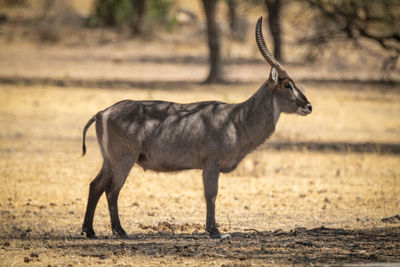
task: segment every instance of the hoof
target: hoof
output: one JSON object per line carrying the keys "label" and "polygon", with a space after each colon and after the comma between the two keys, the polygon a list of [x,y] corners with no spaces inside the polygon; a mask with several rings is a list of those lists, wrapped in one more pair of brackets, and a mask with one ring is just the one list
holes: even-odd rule
{"label": "hoof", "polygon": [[212,239],[219,239],[221,238],[221,234],[217,227],[215,226],[213,227],[206,227],[206,231],[209,233],[209,237]]}
{"label": "hoof", "polygon": [[129,238],[126,233],[123,229],[119,229],[117,230],[113,230],[113,236],[120,239],[129,239]]}
{"label": "hoof", "polygon": [[125,235],[115,235],[117,238],[122,239],[129,239],[128,235],[124,234]]}
{"label": "hoof", "polygon": [[219,233],[209,233],[209,237],[212,239],[220,239],[221,238],[221,234]]}
{"label": "hoof", "polygon": [[221,238],[221,234],[218,229],[215,228],[207,231],[209,233],[209,237],[212,239],[219,239]]}
{"label": "hoof", "polygon": [[93,229],[88,229],[84,227],[82,230],[81,235],[86,235],[86,238],[91,239],[97,239],[97,235],[96,237],[95,233]]}
{"label": "hoof", "polygon": [[90,235],[92,236],[87,236],[88,239],[95,240],[99,238],[95,235]]}

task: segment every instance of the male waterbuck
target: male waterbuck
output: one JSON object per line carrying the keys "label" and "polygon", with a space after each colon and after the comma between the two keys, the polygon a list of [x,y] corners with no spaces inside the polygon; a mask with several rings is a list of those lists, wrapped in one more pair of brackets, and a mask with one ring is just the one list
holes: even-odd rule
{"label": "male waterbuck", "polygon": [[90,185],[88,201],[82,231],[89,238],[94,238],[93,221],[96,206],[102,193],[106,192],[113,234],[124,239],[127,235],[120,223],[117,204],[119,193],[131,169],[135,163],[143,168],[161,172],[167,172],[191,169],[202,169],[202,173],[207,212],[206,219],[206,229],[211,237],[222,237],[215,222],[215,203],[218,191],[218,174],[230,172],[235,169],[242,159],[261,144],[274,132],[280,113],[296,113],[304,116],[311,113],[312,109],[311,105],[281,65],[271,54],[264,41],[261,28],[262,18],[260,17],[256,26],[256,41],[261,54],[272,67],[269,77],[257,92],[243,103],[233,104],[211,101],[184,104],[161,101],[139,101],[125,100],[117,103],[99,112],[88,121],[83,131],[83,156],[86,152],[85,135],[91,124],[96,121],[96,133],[104,161],[99,173]]}

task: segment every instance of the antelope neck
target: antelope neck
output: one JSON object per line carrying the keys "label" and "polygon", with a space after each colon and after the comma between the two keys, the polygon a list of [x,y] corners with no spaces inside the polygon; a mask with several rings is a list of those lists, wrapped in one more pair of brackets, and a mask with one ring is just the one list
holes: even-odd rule
{"label": "antelope neck", "polygon": [[246,101],[240,104],[238,112],[241,131],[244,135],[244,140],[251,145],[250,147],[254,148],[261,144],[274,132],[276,123],[279,117],[280,112],[276,99],[274,102],[274,91],[268,83],[268,80],[257,92]]}

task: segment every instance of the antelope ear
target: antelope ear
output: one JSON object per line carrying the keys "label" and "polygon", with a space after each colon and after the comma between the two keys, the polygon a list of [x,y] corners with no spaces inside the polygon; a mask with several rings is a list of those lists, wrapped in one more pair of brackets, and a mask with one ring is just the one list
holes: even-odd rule
{"label": "antelope ear", "polygon": [[279,76],[277,71],[274,67],[273,69],[272,67],[270,75],[272,80],[274,84],[274,86],[277,86],[278,84]]}

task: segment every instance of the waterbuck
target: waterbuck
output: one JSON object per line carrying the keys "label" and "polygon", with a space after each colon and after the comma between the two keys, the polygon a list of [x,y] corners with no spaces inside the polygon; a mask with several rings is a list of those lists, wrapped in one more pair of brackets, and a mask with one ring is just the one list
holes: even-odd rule
{"label": "waterbuck", "polygon": [[202,173],[207,212],[206,219],[206,231],[214,238],[222,237],[215,222],[215,203],[218,191],[218,174],[230,172],[235,169],[242,159],[261,144],[274,132],[280,113],[296,113],[304,116],[311,113],[312,109],[311,105],[281,65],[271,54],[264,41],[261,28],[262,16],[256,24],[256,42],[261,53],[272,68],[268,79],[254,95],[244,102],[236,104],[229,104],[216,101],[210,101],[185,104],[161,101],[139,101],[125,100],[117,103],[99,112],[88,121],[83,131],[83,156],[86,152],[85,141],[86,133],[91,124],[96,121],[96,130],[97,138],[104,160],[100,172],[90,184],[89,196],[82,231],[89,238],[95,238],[93,219],[96,206],[101,195],[106,192],[113,234],[122,238],[128,237],[120,223],[117,204],[119,193],[131,169],[135,163],[143,168],[161,172],[167,172],[191,169],[202,169]]}

